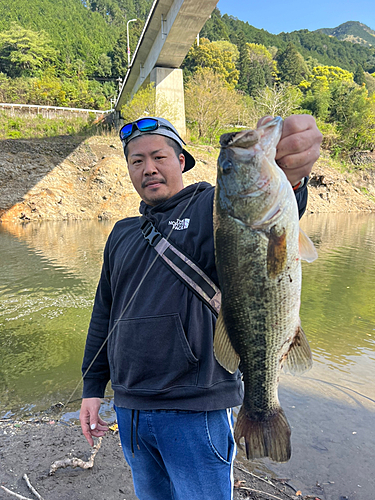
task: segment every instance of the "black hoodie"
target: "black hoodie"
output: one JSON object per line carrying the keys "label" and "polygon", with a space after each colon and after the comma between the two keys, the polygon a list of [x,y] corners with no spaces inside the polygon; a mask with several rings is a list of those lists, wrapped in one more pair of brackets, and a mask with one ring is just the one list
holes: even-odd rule
{"label": "black hoodie", "polygon": [[[201,411],[222,409],[236,406],[242,403],[243,389],[239,371],[232,375],[219,365],[213,355],[213,340],[216,318],[209,308],[158,259],[155,251],[146,241],[141,233],[139,217],[120,220],[114,227],[106,243],[102,272],[97,291],[87,338],[83,365],[84,381],[83,398],[103,397],[106,386],[110,378],[114,392],[114,401],[116,406],[139,410],[166,409],[193,410]],[[185,188],[165,202],[153,207],[141,202],[140,210],[158,229],[175,246],[187,255],[218,285],[214,256],[213,229],[213,204],[214,188],[203,182]],[[303,197],[300,209],[302,213],[306,204],[305,189],[296,198]],[[108,342],[100,349],[108,335]]]}

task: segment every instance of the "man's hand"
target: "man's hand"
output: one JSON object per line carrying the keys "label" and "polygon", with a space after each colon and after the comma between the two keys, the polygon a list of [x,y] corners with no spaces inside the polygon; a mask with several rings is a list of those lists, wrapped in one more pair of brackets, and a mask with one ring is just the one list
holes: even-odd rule
{"label": "man's hand", "polygon": [[[310,115],[292,115],[284,119],[282,135],[277,147],[276,162],[285,173],[292,186],[298,184],[302,179],[310,174],[313,165],[320,155],[320,146],[322,139],[322,135],[317,126],[314,118]],[[265,116],[259,120],[257,127],[263,125],[273,118],[269,116]]]}
{"label": "man's hand", "polygon": [[82,400],[80,415],[80,420],[82,431],[84,435],[90,446],[94,446],[93,437],[100,437],[105,435],[106,431],[108,431],[108,427],[107,423],[102,420],[99,416],[99,411],[101,403],[101,398],[87,398]]}

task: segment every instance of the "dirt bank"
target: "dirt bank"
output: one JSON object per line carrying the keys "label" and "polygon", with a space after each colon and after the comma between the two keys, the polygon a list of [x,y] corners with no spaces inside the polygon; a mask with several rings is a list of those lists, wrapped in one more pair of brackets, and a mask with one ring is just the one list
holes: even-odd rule
{"label": "dirt bank", "polygon": [[[76,457],[86,461],[90,458],[90,448],[84,439],[78,426],[46,419],[40,422],[0,422],[0,485],[24,497],[31,499],[35,498],[27,486],[23,476],[26,472],[32,485],[45,500],[136,500],[132,483],[130,470],[123,457],[117,432],[111,431],[104,437],[91,469],[72,468],[58,469],[53,475],[49,475],[50,466],[57,460]],[[318,498],[314,495],[309,497],[297,496],[293,487],[283,480],[275,481],[260,477],[246,471],[240,462],[235,462],[234,475],[236,486],[234,500],[249,498],[256,500],[282,500]],[[15,498],[0,487],[0,499],[9,500]]]}
{"label": "dirt bank", "polygon": [[[7,222],[44,220],[89,219],[117,219],[138,214],[139,198],[130,182],[120,142],[116,137],[103,137],[95,136],[84,140],[77,137],[63,137],[33,140],[0,140],[0,221]],[[342,174],[330,167],[330,160],[323,155],[312,171],[308,209],[312,213],[328,212],[375,211],[375,167],[358,174]],[[197,160],[197,166],[184,176],[185,185],[204,180],[214,184],[216,176],[216,161],[219,151],[212,147],[188,147]]]}

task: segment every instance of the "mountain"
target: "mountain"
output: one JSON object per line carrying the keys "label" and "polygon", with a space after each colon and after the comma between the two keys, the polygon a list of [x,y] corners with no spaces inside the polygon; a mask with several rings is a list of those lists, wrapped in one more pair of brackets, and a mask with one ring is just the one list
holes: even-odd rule
{"label": "mountain", "polygon": [[350,21],[345,23],[344,23],[335,28],[324,28],[315,31],[323,33],[327,35],[335,37],[340,40],[375,47],[375,31],[370,28],[366,25],[357,21]]}
{"label": "mountain", "polygon": [[[127,19],[137,18],[139,22],[132,25],[130,40],[131,50],[135,47],[153,0],[14,0],[10,1],[0,0],[0,33],[10,29],[13,22],[36,32],[45,31],[51,40],[51,44],[59,53],[57,67],[61,74],[72,63],[79,66],[84,61],[87,75],[116,77],[126,71],[127,63]],[[338,66],[354,73],[358,65],[370,73],[375,72],[375,32],[362,23],[350,21],[332,29],[323,29],[311,32],[305,29],[288,33],[272,34],[262,29],[258,29],[245,22],[226,14],[222,15],[216,7],[200,34],[211,40],[228,40],[237,45],[239,36],[243,35],[245,42],[262,44],[274,51],[285,49],[291,41],[303,57],[314,64]]]}
{"label": "mountain", "polygon": [[[200,33],[211,41],[226,39],[236,44],[239,35],[243,34],[245,41],[249,43],[263,44],[267,47],[284,50],[289,42],[293,43],[305,60],[311,60],[323,65],[337,66],[349,71],[354,72],[359,64],[366,71],[371,73],[375,71],[375,36],[362,29],[361,38],[366,35],[374,39],[373,46],[340,40],[336,37],[328,34],[323,30],[311,31],[304,29],[288,33],[283,32],[276,35],[270,33],[265,30],[256,28],[245,22],[226,14],[221,15],[220,10],[216,8]],[[363,26],[359,23],[351,23]],[[366,30],[371,30],[366,26]]]}

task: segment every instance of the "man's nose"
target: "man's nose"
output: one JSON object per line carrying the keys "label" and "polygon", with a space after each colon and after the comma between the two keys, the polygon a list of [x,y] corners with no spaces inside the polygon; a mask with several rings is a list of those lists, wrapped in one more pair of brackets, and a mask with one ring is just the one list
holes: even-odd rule
{"label": "man's nose", "polygon": [[147,175],[152,175],[158,172],[158,171],[154,162],[151,158],[149,158],[145,160],[144,169],[144,174]]}

